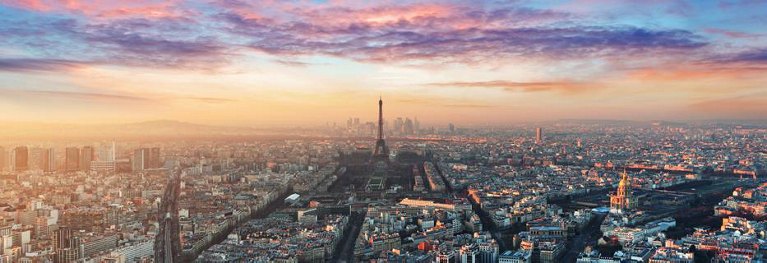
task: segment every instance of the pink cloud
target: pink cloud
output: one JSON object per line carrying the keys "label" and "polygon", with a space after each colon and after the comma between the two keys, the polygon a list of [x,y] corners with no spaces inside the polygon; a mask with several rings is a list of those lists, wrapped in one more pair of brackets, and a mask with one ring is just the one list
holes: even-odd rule
{"label": "pink cloud", "polygon": [[51,8],[51,6],[43,0],[0,0],[0,4],[31,10],[36,11],[49,11]]}
{"label": "pink cloud", "polygon": [[175,0],[165,1],[149,0],[123,1],[74,0],[0,0],[0,3],[19,8],[40,12],[48,12],[71,13],[82,14],[88,17],[105,19],[137,17],[146,18],[175,18],[184,17],[190,15],[193,11],[180,7],[180,0]]}
{"label": "pink cloud", "polygon": [[704,29],[705,32],[711,34],[720,35],[732,38],[754,38],[762,36],[763,35],[757,34],[753,34],[735,31],[727,30],[716,28],[708,28]]}

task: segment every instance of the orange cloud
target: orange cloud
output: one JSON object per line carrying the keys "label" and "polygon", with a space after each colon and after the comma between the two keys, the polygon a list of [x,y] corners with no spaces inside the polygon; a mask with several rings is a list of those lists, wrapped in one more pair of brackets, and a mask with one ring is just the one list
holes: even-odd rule
{"label": "orange cloud", "polygon": [[671,81],[692,80],[715,79],[734,79],[763,74],[767,69],[759,67],[738,67],[716,66],[710,65],[702,67],[692,65],[688,65],[684,68],[677,68],[659,67],[638,69],[629,71],[627,75],[629,78],[641,81]]}
{"label": "orange cloud", "polygon": [[507,91],[522,92],[532,92],[555,91],[559,91],[569,93],[576,93],[600,87],[601,85],[594,83],[590,83],[570,81],[556,81],[534,82],[517,82],[501,80],[495,80],[491,81],[461,82],[428,83],[427,86],[452,87],[469,87],[492,88],[499,88]]}

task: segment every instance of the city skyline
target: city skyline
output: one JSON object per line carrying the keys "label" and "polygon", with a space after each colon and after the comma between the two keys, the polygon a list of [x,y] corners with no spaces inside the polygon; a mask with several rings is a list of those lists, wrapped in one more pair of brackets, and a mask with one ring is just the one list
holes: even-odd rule
{"label": "city skyline", "polygon": [[[650,262],[762,262],[767,226],[767,150],[767,129],[764,125],[607,122],[571,122],[499,128],[460,128],[451,123],[446,129],[419,129],[419,121],[398,118],[388,127],[383,98],[378,97],[378,123],[349,118],[345,125],[314,129],[276,130],[272,137],[247,136],[222,129],[220,134],[205,134],[207,126],[171,122],[93,130],[99,132],[57,130],[48,138],[15,142],[7,139],[0,149],[0,200],[0,233],[2,262],[315,262],[459,262],[463,263]],[[141,133],[137,138],[119,134],[126,129]],[[113,135],[112,140],[99,139],[98,133]],[[190,129],[198,135],[183,135]],[[165,137],[151,138],[165,131]]]}
{"label": "city skyline", "polygon": [[377,110],[369,104],[380,95],[387,101],[387,116],[416,116],[428,124],[489,125],[569,119],[665,120],[674,121],[722,119],[733,120],[763,120],[767,113],[767,35],[761,27],[767,17],[758,11],[767,4],[759,1],[702,2],[698,1],[564,1],[495,3],[458,1],[356,3],[341,1],[264,2],[253,4],[237,1],[139,1],[128,3],[29,0],[25,1],[0,1],[0,31],[6,36],[0,42],[0,107],[5,122],[88,124],[141,122],[162,119],[220,126],[268,127],[313,126],[344,121],[350,116],[374,121]]}

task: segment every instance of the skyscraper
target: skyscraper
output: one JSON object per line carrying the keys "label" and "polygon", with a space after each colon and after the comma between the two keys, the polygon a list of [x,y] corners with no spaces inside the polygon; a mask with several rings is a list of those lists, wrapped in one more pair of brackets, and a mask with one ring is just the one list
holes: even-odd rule
{"label": "skyscraper", "polygon": [[543,139],[542,128],[538,127],[537,129],[536,127],[536,136],[535,143],[537,144],[541,144]]}
{"label": "skyscraper", "polygon": [[55,152],[54,148],[48,148],[43,150],[41,167],[44,172],[51,172],[55,171],[56,167],[55,162]]}
{"label": "skyscraper", "polygon": [[388,147],[386,145],[385,141],[383,137],[383,122],[382,107],[383,103],[381,98],[379,98],[379,105],[378,128],[378,135],[377,139],[374,153],[374,157],[384,158],[383,157],[388,159],[389,151]]}
{"label": "skyscraper", "polygon": [[151,148],[141,148],[134,150],[132,162],[132,167],[133,171],[142,171],[146,169],[154,169],[161,168],[162,164],[160,158],[160,148],[156,147]]}
{"label": "skyscraper", "polygon": [[25,171],[29,169],[29,151],[27,147],[25,146],[19,146],[14,149],[14,163],[15,171]]}
{"label": "skyscraper", "polygon": [[53,243],[54,249],[70,248],[71,229],[65,226],[60,226],[53,234]]}
{"label": "skyscraper", "polygon": [[404,135],[412,135],[416,132],[413,131],[415,130],[413,121],[409,118],[406,118],[404,124]]}
{"label": "skyscraper", "polygon": [[148,152],[146,148],[142,148],[134,150],[133,157],[131,160],[132,169],[134,172],[141,171],[142,171],[148,167],[145,167],[145,161],[148,157]]}
{"label": "skyscraper", "polygon": [[116,144],[114,141],[106,145],[102,145],[99,147],[98,156],[98,161],[103,162],[114,162],[116,158]]}
{"label": "skyscraper", "polygon": [[98,149],[96,157],[91,163],[91,170],[100,171],[114,171],[116,166],[116,145],[114,141],[108,144],[102,144]]}
{"label": "skyscraper", "polygon": [[145,160],[146,163],[148,168],[156,169],[161,167],[160,154],[160,148],[158,147],[152,147],[154,148],[149,148],[149,152],[147,160]]}
{"label": "skyscraper", "polygon": [[94,148],[90,146],[86,146],[81,149],[80,154],[80,160],[79,169],[82,171],[90,171],[91,169],[91,163],[94,159],[95,154],[94,149]]}
{"label": "skyscraper", "polygon": [[80,162],[80,150],[76,147],[67,147],[65,150],[65,171],[70,172],[78,171],[79,170]]}

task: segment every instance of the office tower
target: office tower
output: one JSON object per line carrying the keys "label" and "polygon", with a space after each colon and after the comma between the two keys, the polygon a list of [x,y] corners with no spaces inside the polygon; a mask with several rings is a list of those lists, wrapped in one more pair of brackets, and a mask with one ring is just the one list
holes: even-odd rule
{"label": "office tower", "polygon": [[378,128],[378,135],[375,148],[374,155],[376,157],[386,157],[388,160],[389,150],[386,145],[385,141],[383,137],[383,124],[382,107],[383,103],[381,98],[379,98],[379,105]]}
{"label": "office tower", "polygon": [[454,134],[455,132],[455,125],[453,123],[449,123],[448,126],[448,130],[450,134]]}
{"label": "office tower", "polygon": [[149,167],[145,167],[145,161],[148,157],[148,152],[146,148],[141,148],[139,149],[134,150],[133,157],[131,161],[132,169],[134,172],[141,171]]}
{"label": "office tower", "polygon": [[402,134],[403,132],[404,121],[403,120],[401,117],[399,117],[395,119],[394,123],[393,132],[396,134]]}
{"label": "office tower", "polygon": [[538,127],[537,129],[536,127],[536,136],[535,143],[537,144],[541,144],[542,142],[543,137],[542,132],[542,128]]}
{"label": "office tower", "polygon": [[116,146],[114,141],[107,145],[101,145],[99,148],[97,156],[97,160],[101,162],[111,162],[115,161],[116,157]]}
{"label": "office tower", "polygon": [[53,234],[53,243],[54,249],[70,248],[71,229],[65,226],[60,226]]}
{"label": "office tower", "polygon": [[83,243],[81,237],[77,236],[72,236],[70,239],[70,249],[74,250],[75,252],[75,258],[78,259],[82,258],[84,255],[84,248]]}
{"label": "office tower", "polygon": [[405,119],[403,130],[404,128],[404,134],[407,135],[413,135],[414,133],[414,125],[412,120],[408,118]]}
{"label": "office tower", "polygon": [[65,171],[70,172],[78,171],[80,168],[80,149],[76,147],[67,147],[65,150]]}
{"label": "office tower", "polygon": [[55,163],[55,152],[54,148],[48,148],[43,150],[42,157],[42,162],[41,167],[44,172],[51,172],[55,171],[56,168]]}
{"label": "office tower", "polygon": [[90,146],[86,146],[81,149],[80,154],[80,159],[79,170],[84,171],[90,171],[91,169],[91,163],[94,159],[94,148]]}
{"label": "office tower", "polygon": [[56,263],[62,263],[75,262],[78,258],[76,249],[68,248],[62,248],[64,249],[59,249],[55,251],[55,256],[53,262]]}
{"label": "office tower", "polygon": [[101,145],[98,150],[97,159],[91,162],[91,170],[100,171],[114,171],[116,167],[116,146],[114,141],[107,145]]}
{"label": "office tower", "polygon": [[170,174],[158,211],[158,215],[159,226],[158,233],[155,238],[154,247],[154,262],[179,262],[181,249],[179,215],[178,204],[178,200],[180,189],[180,170],[174,169]]}
{"label": "office tower", "polygon": [[154,147],[149,149],[149,152],[148,157],[146,161],[146,166],[148,166],[148,168],[156,169],[161,167],[160,154],[160,148],[158,147]]}
{"label": "office tower", "polygon": [[83,257],[83,248],[81,238],[76,236],[73,236],[70,228],[66,226],[62,226],[53,233],[52,244],[53,242],[53,248],[55,252],[54,262],[56,263],[73,262]]}
{"label": "office tower", "polygon": [[142,171],[148,169],[154,169],[161,168],[162,164],[160,158],[160,148],[155,147],[153,148],[141,148],[134,151],[132,162],[132,167],[133,171]]}
{"label": "office tower", "polygon": [[29,169],[29,151],[27,147],[25,146],[19,146],[14,149],[14,167],[15,171],[25,171]]}

